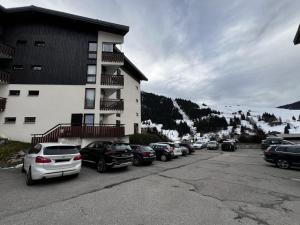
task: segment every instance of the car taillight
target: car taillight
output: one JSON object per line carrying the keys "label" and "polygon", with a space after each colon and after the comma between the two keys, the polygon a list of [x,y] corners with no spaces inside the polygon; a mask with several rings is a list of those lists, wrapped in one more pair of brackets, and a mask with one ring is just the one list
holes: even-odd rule
{"label": "car taillight", "polygon": [[149,157],[150,155],[150,153],[148,152],[143,152],[143,156],[145,157]]}
{"label": "car taillight", "polygon": [[37,156],[35,160],[36,163],[51,163],[51,159],[45,157],[39,156]]}
{"label": "car taillight", "polygon": [[72,159],[75,161],[83,159],[82,158],[80,154],[76,156]]}
{"label": "car taillight", "polygon": [[270,154],[271,152],[272,147],[268,147],[264,152],[266,154]]}

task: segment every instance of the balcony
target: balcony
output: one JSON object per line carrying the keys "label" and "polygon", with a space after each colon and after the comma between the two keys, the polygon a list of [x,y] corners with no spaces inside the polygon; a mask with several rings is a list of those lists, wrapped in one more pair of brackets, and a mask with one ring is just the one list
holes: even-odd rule
{"label": "balcony", "polygon": [[124,110],[124,103],[123,99],[101,99],[100,102],[100,110],[109,111],[120,111]]}
{"label": "balcony", "polygon": [[0,60],[1,58],[4,59],[12,59],[14,56],[14,50],[13,48],[1,43],[0,44]]}
{"label": "balcony", "polygon": [[7,99],[5,98],[0,97],[0,112],[3,112],[4,111],[6,107],[6,103]]}
{"label": "balcony", "polygon": [[32,134],[32,144],[42,143],[49,142],[57,142],[59,138],[89,138],[112,137],[125,137],[125,129],[124,125],[102,124],[81,124],[77,125],[67,124],[59,124],[45,133],[43,134]]}
{"label": "balcony", "polygon": [[0,84],[8,84],[10,80],[10,74],[6,72],[2,71],[0,71]]}
{"label": "balcony", "polygon": [[124,86],[124,76],[116,75],[102,74],[101,77],[101,85],[114,86]]}
{"label": "balcony", "polygon": [[124,54],[120,52],[102,52],[102,62],[107,63],[119,64],[123,64],[124,62]]}

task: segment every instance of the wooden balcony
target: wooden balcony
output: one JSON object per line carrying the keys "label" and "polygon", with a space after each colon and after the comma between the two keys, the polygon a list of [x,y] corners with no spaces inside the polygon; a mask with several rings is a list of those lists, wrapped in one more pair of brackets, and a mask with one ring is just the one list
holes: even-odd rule
{"label": "wooden balcony", "polygon": [[124,110],[124,103],[123,99],[101,99],[100,102],[100,110],[111,111],[120,111]]}
{"label": "wooden balcony", "polygon": [[0,60],[1,58],[4,59],[12,59],[14,56],[14,52],[15,52],[13,48],[1,43],[0,44]]}
{"label": "wooden balcony", "polygon": [[102,74],[101,77],[101,85],[114,86],[124,86],[124,76],[118,75],[112,75],[106,74]]}
{"label": "wooden balcony", "polygon": [[43,134],[32,134],[32,144],[42,143],[49,142],[57,142],[59,138],[91,138],[112,137],[125,137],[125,129],[124,125],[102,124],[89,124],[91,125],[83,124],[79,124],[75,125],[69,124],[59,124],[48,131]]}
{"label": "wooden balcony", "polygon": [[120,52],[102,52],[102,62],[113,63],[118,63],[123,64],[124,62],[124,54]]}
{"label": "wooden balcony", "polygon": [[5,84],[9,83],[10,79],[10,74],[6,72],[2,71],[0,71],[0,84]]}
{"label": "wooden balcony", "polygon": [[3,112],[4,111],[6,107],[6,103],[7,99],[5,98],[0,97],[0,112]]}

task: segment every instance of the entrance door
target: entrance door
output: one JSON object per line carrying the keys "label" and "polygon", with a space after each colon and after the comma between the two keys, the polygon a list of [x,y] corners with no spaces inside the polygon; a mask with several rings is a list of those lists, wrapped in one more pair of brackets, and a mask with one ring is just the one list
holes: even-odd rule
{"label": "entrance door", "polygon": [[71,125],[74,126],[80,126],[82,125],[83,115],[84,114],[72,114],[71,117]]}

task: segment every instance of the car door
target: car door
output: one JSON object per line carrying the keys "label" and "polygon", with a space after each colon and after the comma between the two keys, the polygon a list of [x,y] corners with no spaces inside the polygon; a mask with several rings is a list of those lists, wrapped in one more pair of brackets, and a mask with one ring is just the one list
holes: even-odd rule
{"label": "car door", "polygon": [[35,163],[35,159],[37,155],[41,150],[42,148],[41,144],[38,144],[36,145],[30,149],[26,155],[25,154],[24,161],[24,168],[27,172],[28,171],[30,166]]}
{"label": "car door", "polygon": [[92,143],[94,144],[90,147],[88,155],[89,160],[94,162],[98,162],[99,156],[101,153],[103,146],[104,145],[100,142],[94,142],[96,143]]}
{"label": "car door", "polygon": [[295,164],[299,164],[300,162],[300,147],[296,146],[291,147],[289,148],[290,150],[289,149],[290,153],[290,162]]}

